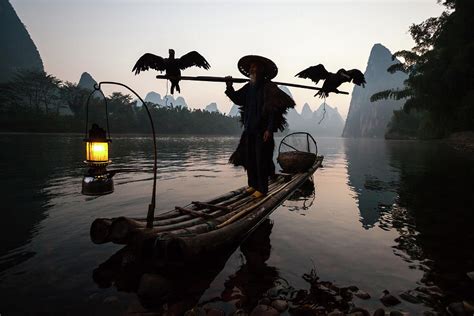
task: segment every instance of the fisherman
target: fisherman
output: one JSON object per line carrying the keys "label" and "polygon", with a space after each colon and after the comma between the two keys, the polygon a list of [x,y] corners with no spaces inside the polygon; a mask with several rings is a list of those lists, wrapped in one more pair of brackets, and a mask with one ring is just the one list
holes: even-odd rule
{"label": "fisherman", "polygon": [[252,193],[255,198],[268,194],[268,179],[275,174],[275,167],[273,161],[274,140],[273,133],[279,130],[283,131],[286,124],[285,113],[295,105],[294,100],[270,81],[278,74],[278,69],[274,62],[263,56],[249,55],[241,58],[238,63],[238,68],[242,74],[250,78],[250,81],[237,91],[233,88],[231,76],[227,77],[225,93],[235,104],[239,105],[240,119],[244,128],[238,147],[228,161],[237,166],[242,166],[247,170],[248,184],[247,192]]}

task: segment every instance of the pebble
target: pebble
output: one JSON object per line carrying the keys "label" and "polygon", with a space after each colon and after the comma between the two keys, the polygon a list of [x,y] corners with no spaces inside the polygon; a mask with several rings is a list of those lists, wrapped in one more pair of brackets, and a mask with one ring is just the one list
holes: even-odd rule
{"label": "pebble", "polygon": [[392,316],[404,316],[405,314],[399,311],[391,311],[389,315]]}
{"label": "pebble", "polygon": [[401,298],[406,301],[415,304],[419,304],[420,302],[420,300],[416,297],[412,291],[409,290],[404,292],[399,295],[400,297]]}
{"label": "pebble", "polygon": [[322,306],[319,306],[314,309],[314,310],[319,313],[324,313],[326,312],[326,308]]}
{"label": "pebble", "polygon": [[207,316],[225,316],[225,312],[222,310],[221,309],[209,308],[207,311]]}
{"label": "pebble", "polygon": [[269,298],[265,297],[261,299],[258,302],[259,305],[269,305],[271,304],[271,300]]}
{"label": "pebble", "polygon": [[474,271],[466,273],[469,278],[474,281]]}
{"label": "pebble", "polygon": [[384,293],[380,299],[381,302],[386,306],[393,306],[401,303],[401,301],[390,293],[388,290],[384,290],[383,293]]}
{"label": "pebble", "polygon": [[333,311],[326,315],[329,316],[344,316],[344,313],[336,309],[336,310]]}
{"label": "pebble", "polygon": [[274,308],[270,306],[264,305],[257,305],[252,311],[250,314],[250,316],[278,316],[279,314],[279,312]]}
{"label": "pebble", "polygon": [[366,292],[361,290],[357,290],[359,291],[354,292],[354,295],[359,298],[362,299],[366,300],[371,298],[371,296]]}
{"label": "pebble", "polygon": [[103,302],[106,303],[114,303],[119,301],[117,297],[115,296],[108,296],[110,297],[106,297]]}
{"label": "pebble", "polygon": [[443,296],[442,291],[438,286],[432,285],[434,286],[421,287],[417,287],[416,290],[418,290],[418,291],[429,295],[441,297]]}
{"label": "pebble", "polygon": [[474,302],[470,302],[464,301],[463,302],[464,307],[467,312],[474,313]]}
{"label": "pebble", "polygon": [[453,303],[449,304],[448,309],[451,315],[458,316],[467,316],[469,315],[465,308],[464,309],[464,304],[459,302],[455,302],[457,303]]}
{"label": "pebble", "polygon": [[100,294],[96,292],[94,293],[92,293],[88,298],[89,301],[98,299],[100,296]]}
{"label": "pebble", "polygon": [[331,284],[330,287],[331,290],[337,292],[338,292],[342,289],[341,288],[333,284]]}
{"label": "pebble", "polygon": [[382,308],[377,309],[374,313],[373,316],[385,316],[385,310]]}
{"label": "pebble", "polygon": [[465,309],[464,306],[464,304],[459,302],[455,302],[457,303],[453,303],[449,304],[448,308],[447,308],[449,313],[452,315],[457,316],[468,316],[468,314]]}
{"label": "pebble", "polygon": [[168,288],[170,288],[170,281],[166,279],[166,278],[162,276],[149,273],[144,273],[141,277],[137,293],[139,297],[151,298],[156,297],[160,297],[165,294]]}
{"label": "pebble", "polygon": [[288,307],[288,302],[284,300],[276,300],[271,303],[271,306],[277,310],[277,311],[281,313],[285,311]]}
{"label": "pebble", "polygon": [[196,307],[189,310],[184,313],[184,316],[206,316],[206,313],[204,309],[199,307]]}
{"label": "pebble", "polygon": [[249,313],[245,312],[245,310],[241,309],[237,309],[233,314],[232,312],[232,316],[248,316],[248,314]]}
{"label": "pebble", "polygon": [[358,316],[370,316],[370,313],[366,310],[362,308],[356,307],[352,309],[349,315]]}

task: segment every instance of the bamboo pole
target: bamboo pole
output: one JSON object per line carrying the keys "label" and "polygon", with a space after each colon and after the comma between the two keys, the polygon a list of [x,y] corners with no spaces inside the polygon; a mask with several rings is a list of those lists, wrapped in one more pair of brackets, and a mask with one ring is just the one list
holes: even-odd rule
{"label": "bamboo pole", "polygon": [[[226,82],[230,81],[236,83],[244,83],[250,80],[246,78],[229,78],[213,76],[190,76],[172,77],[164,75],[157,75],[156,78],[159,79],[164,79],[168,80],[172,78],[175,79],[190,81],[194,81],[217,82]],[[310,86],[290,83],[271,81],[276,84],[280,85],[305,89],[316,90],[321,90],[321,88],[317,87]],[[348,92],[337,90],[332,93],[349,95]]]}

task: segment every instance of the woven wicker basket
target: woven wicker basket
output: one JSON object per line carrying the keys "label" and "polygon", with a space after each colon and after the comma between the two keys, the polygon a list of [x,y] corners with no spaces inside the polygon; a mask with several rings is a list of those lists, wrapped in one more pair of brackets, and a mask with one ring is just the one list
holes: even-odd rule
{"label": "woven wicker basket", "polygon": [[313,153],[294,151],[288,152],[281,152],[278,157],[277,160],[284,172],[289,173],[295,173],[307,171],[315,162],[317,155]]}

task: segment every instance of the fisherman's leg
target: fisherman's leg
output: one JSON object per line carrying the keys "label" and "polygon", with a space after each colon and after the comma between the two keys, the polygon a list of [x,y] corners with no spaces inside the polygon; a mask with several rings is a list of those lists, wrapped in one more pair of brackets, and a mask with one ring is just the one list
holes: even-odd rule
{"label": "fisherman's leg", "polygon": [[259,134],[257,138],[255,143],[256,159],[256,166],[257,186],[254,188],[258,191],[263,194],[267,194],[268,190],[268,159],[266,159],[265,150],[265,145],[266,145],[263,141],[263,134]]}
{"label": "fisherman's leg", "polygon": [[258,182],[257,181],[257,175],[256,152],[256,135],[254,134],[249,134],[247,140],[247,168],[248,186],[253,188],[255,190],[257,186]]}
{"label": "fisherman's leg", "polygon": [[271,180],[272,179],[275,177],[275,165],[273,160],[274,144],[274,139],[273,137],[267,142],[266,147],[266,158],[268,161],[268,176]]}

